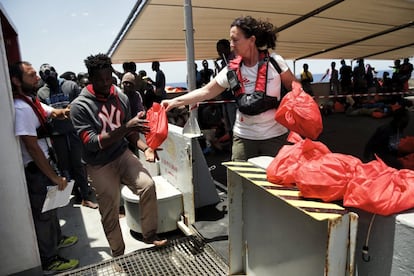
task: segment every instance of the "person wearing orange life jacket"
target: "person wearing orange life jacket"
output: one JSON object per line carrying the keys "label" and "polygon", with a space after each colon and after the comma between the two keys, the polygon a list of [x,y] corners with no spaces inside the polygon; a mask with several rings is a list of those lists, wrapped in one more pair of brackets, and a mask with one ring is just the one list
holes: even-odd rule
{"label": "person wearing orange life jacket", "polygon": [[[243,161],[256,156],[275,156],[280,148],[286,143],[287,129],[274,120],[274,116],[278,103],[281,99],[281,90],[282,86],[291,91],[292,81],[298,81],[290,70],[286,62],[281,56],[274,53],[269,53],[268,49],[274,49],[276,45],[276,29],[270,22],[258,20],[250,16],[236,18],[230,25],[230,39],[232,48],[237,56],[234,63],[220,71],[217,76],[206,85],[189,93],[173,99],[161,101],[167,111],[179,106],[191,104],[216,97],[227,88],[231,88],[236,95],[239,106],[233,130],[232,160]],[[273,106],[266,106],[255,114],[254,109],[250,107],[249,114],[243,113],[240,109],[241,100],[249,95],[263,95],[273,101]],[[274,59],[280,70],[280,75],[270,59]]]}

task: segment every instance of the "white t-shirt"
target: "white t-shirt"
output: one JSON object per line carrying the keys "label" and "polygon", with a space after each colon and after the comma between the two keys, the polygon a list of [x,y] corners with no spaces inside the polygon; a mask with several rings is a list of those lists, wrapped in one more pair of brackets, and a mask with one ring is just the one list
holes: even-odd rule
{"label": "white t-shirt", "polygon": [[[30,105],[24,101],[20,99],[14,99],[15,115],[15,136],[37,136],[36,129],[41,125],[39,120],[36,114]],[[20,142],[23,162],[23,164],[26,168],[29,162],[33,161],[25,146],[23,142]],[[47,138],[37,139],[37,141],[47,159],[49,155],[48,152],[48,145],[45,139]],[[42,106],[48,115],[49,116],[53,108],[45,104],[41,103]]]}
{"label": "white t-shirt", "polygon": [[[276,122],[274,118],[276,109],[271,109],[257,115],[246,115],[237,110],[236,116],[236,120],[234,125],[233,132],[236,136],[247,139],[256,140],[263,140],[279,136],[285,134],[288,130],[283,126]],[[267,84],[267,95],[277,97],[280,101],[281,80],[280,75],[269,61]],[[249,67],[244,64],[241,67],[241,74],[246,94],[254,93],[258,69],[258,62],[255,66]],[[216,82],[223,88],[231,88],[227,78],[228,67],[224,67],[215,78]],[[276,61],[283,72],[286,72],[289,68],[285,60],[279,55],[272,53],[271,55]]]}

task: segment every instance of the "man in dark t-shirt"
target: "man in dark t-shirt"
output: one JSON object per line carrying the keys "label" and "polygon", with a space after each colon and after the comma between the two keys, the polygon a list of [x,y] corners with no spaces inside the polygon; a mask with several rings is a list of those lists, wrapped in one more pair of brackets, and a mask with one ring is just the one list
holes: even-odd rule
{"label": "man in dark t-shirt", "polygon": [[200,70],[201,80],[201,86],[203,86],[207,84],[211,79],[214,74],[214,71],[210,68],[209,67],[207,60],[203,60],[202,63],[203,69]]}
{"label": "man in dark t-shirt", "polygon": [[157,98],[157,102],[161,102],[162,100],[166,98],[166,90],[165,92],[166,80],[165,75],[161,69],[160,71],[160,63],[157,61],[153,61],[152,64],[152,70],[156,72],[155,81],[148,79],[155,87],[155,94]]}
{"label": "man in dark t-shirt", "polygon": [[346,65],[345,60],[342,59],[341,62],[340,74],[341,94],[348,94],[352,92],[352,67],[348,65]]}

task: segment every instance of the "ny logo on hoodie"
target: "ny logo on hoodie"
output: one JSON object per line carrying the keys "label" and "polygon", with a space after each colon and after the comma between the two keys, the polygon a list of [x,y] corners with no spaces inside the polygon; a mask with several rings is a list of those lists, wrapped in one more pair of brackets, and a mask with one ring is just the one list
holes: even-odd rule
{"label": "ny logo on hoodie", "polygon": [[109,132],[121,126],[121,111],[114,106],[112,105],[110,106],[111,108],[109,113],[106,107],[107,106],[103,106],[100,113],[98,115],[102,122],[102,127],[101,134],[104,134]]}

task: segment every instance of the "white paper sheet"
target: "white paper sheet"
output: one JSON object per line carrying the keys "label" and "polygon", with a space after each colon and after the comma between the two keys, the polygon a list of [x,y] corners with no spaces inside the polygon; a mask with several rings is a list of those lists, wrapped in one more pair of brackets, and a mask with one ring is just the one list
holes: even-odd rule
{"label": "white paper sheet", "polygon": [[44,212],[57,208],[61,207],[66,206],[69,202],[73,187],[74,183],[74,181],[70,181],[67,186],[64,190],[60,191],[57,186],[48,186],[48,192],[46,196],[45,201],[43,205],[42,212]]}
{"label": "white paper sheet", "polygon": [[267,156],[258,156],[260,157],[256,157],[248,159],[248,163],[249,162],[258,167],[262,168],[266,170],[267,168],[270,164],[274,158],[275,157]]}

